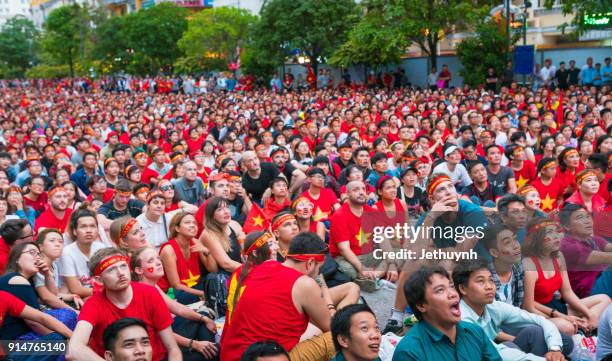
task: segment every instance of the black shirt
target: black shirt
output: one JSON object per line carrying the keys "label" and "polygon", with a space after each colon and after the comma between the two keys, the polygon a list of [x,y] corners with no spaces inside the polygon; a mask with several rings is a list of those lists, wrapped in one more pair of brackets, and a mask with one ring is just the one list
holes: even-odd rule
{"label": "black shirt", "polygon": [[580,69],[576,68],[572,68],[574,69],[568,69],[569,77],[569,84],[572,85],[577,85],[578,83],[578,78],[580,73]]}
{"label": "black shirt", "polygon": [[110,220],[114,220],[124,216],[128,215],[135,218],[139,216],[142,212],[143,206],[144,208],[144,203],[138,200],[130,199],[127,206],[124,210],[117,210],[114,206],[113,199],[104,204],[98,209],[97,213],[103,215]]}
{"label": "black shirt", "polygon": [[557,80],[559,88],[563,89],[564,90],[568,88],[569,74],[568,70],[566,69],[560,70],[562,69],[558,69],[556,72],[555,77]]}
{"label": "black shirt", "polygon": [[264,162],[260,164],[261,171],[259,177],[256,179],[251,178],[247,172],[242,177],[242,184],[247,193],[249,193],[255,201],[260,202],[263,194],[269,186],[270,181],[276,177],[278,177],[280,173],[276,165],[268,162]]}
{"label": "black shirt", "polygon": [[476,196],[480,200],[481,204],[489,200],[495,202],[497,197],[502,197],[504,194],[500,188],[493,188],[490,183],[482,192],[478,190],[474,184],[471,185],[464,187],[461,194],[469,197]]}

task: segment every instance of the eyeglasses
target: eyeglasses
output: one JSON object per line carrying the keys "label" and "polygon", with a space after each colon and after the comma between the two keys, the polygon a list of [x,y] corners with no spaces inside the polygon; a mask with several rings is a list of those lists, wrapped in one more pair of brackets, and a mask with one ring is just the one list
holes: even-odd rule
{"label": "eyeglasses", "polygon": [[22,254],[29,253],[32,257],[37,258],[41,257],[41,252],[35,249],[30,249],[32,250],[22,252]]}
{"label": "eyeglasses", "polygon": [[29,235],[18,238],[16,239],[19,240],[23,240],[29,238],[33,238],[33,233],[29,234]]}
{"label": "eyeglasses", "polygon": [[174,188],[174,186],[172,185],[167,185],[160,187],[160,190],[163,191],[173,190]]}

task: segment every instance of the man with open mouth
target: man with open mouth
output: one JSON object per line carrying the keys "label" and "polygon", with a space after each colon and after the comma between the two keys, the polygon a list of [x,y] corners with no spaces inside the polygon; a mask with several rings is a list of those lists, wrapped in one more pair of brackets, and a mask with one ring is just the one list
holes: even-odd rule
{"label": "man with open mouth", "polygon": [[451,360],[502,360],[494,345],[485,335],[482,329],[478,326],[461,320],[460,300],[447,271],[443,267],[435,266],[422,268],[413,273],[405,285],[403,290],[409,305],[419,322],[414,326],[410,330],[398,344],[393,356],[393,361],[418,360],[428,361]]}

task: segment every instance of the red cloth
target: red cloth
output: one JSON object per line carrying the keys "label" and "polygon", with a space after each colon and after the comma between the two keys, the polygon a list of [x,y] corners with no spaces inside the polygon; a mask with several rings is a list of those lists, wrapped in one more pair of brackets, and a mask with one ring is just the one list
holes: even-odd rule
{"label": "red cloth", "polygon": [[[106,192],[102,195],[102,199],[103,203],[107,203],[111,201],[114,196],[114,191],[115,190],[108,188]],[[91,202],[93,200],[94,194],[95,193],[91,193],[87,196],[86,200],[87,202]]]}
{"label": "red cloth", "polygon": [[0,299],[4,300],[0,304],[0,327],[2,326],[5,316],[9,315],[13,317],[18,317],[22,313],[25,308],[26,304],[20,299],[9,293],[4,291],[0,291]]}
{"label": "red cloth", "polygon": [[544,185],[540,177],[536,179],[530,184],[537,189],[540,196],[541,202],[540,206],[541,210],[547,213],[557,209],[558,205],[557,203],[557,199],[562,198],[562,195],[565,189],[565,185],[558,177],[554,177],[549,185]]}
{"label": "red cloth", "polygon": [[534,300],[541,304],[546,304],[552,301],[555,292],[561,288],[563,282],[559,268],[559,266],[556,258],[553,258],[554,269],[555,275],[547,279],[543,273],[542,268],[538,261],[536,257],[530,257],[534,263],[536,267],[538,275],[538,278],[535,284],[534,291]]}
{"label": "red cloth", "polygon": [[24,201],[24,205],[32,208],[37,212],[41,212],[45,210],[47,206],[48,202],[47,193],[43,191],[35,202],[27,197],[23,197]]}
{"label": "red cloth", "polygon": [[367,239],[367,235],[362,226],[362,220],[363,214],[370,213],[371,216],[374,212],[372,208],[368,206],[364,206],[364,210],[361,217],[356,216],[350,209],[348,202],[345,202],[334,214],[330,219],[330,240],[329,242],[330,254],[333,258],[339,255],[338,243],[349,241],[351,250],[357,255],[367,254],[372,252],[372,243]]}
{"label": "red cloth", "polygon": [[9,254],[11,248],[7,245],[2,237],[0,237],[0,274],[4,274],[8,263]]}
{"label": "red cloth", "polygon": [[167,352],[163,344],[158,336],[158,332],[171,326],[173,320],[166,304],[155,287],[132,281],[132,299],[129,305],[122,309],[114,305],[106,296],[104,291],[95,293],[84,303],[79,315],[79,321],[85,321],[91,324],[93,328],[89,341],[89,345],[100,357],[104,357],[104,347],[102,338],[104,330],[112,323],[117,320],[128,317],[138,318],[145,322],[153,350],[153,361],[158,361],[165,359]]}
{"label": "red cloth", "polygon": [[71,208],[67,208],[64,215],[62,219],[57,218],[50,208],[41,213],[39,217],[35,221],[34,231],[36,234],[41,227],[46,228],[55,228],[59,230],[63,234],[67,227],[73,210]]}
{"label": "red cloth", "polygon": [[151,179],[159,177],[159,173],[156,171],[148,167],[145,167],[141,172],[141,182],[147,184],[151,184]]}
{"label": "red cloth", "polygon": [[208,201],[209,200],[205,200],[203,204],[199,207],[194,217],[196,221],[196,223],[198,227],[198,231],[196,235],[196,238],[200,239],[199,238],[204,229],[205,215],[205,208]]}
{"label": "red cloth", "polygon": [[610,178],[612,178],[612,174],[605,174],[605,178],[604,179],[600,184],[599,190],[597,194],[601,197],[602,197],[607,204],[610,200],[610,196],[608,190],[608,183]]}
{"label": "red cloth", "polygon": [[289,351],[298,343],[308,324],[308,316],[297,311],[292,299],[292,290],[295,283],[303,274],[294,269],[285,266],[275,261],[268,261],[254,268],[244,283],[244,288],[231,318],[231,323],[226,324],[221,340],[221,350],[220,359],[226,361],[238,361],[246,348],[256,341],[271,340],[278,342],[285,350]]}
{"label": "red cloth", "polygon": [[524,160],[522,168],[518,171],[513,169],[514,170],[515,178],[517,184],[517,188],[520,188],[525,185],[531,182],[537,178],[537,174],[535,166],[533,162],[529,160]]}
{"label": "red cloth", "polygon": [[254,202],[247,215],[246,220],[243,226],[243,230],[246,234],[254,231],[267,230],[270,224],[270,220],[266,216],[263,210]]}
{"label": "red cloth", "polygon": [[276,203],[271,197],[266,203],[264,206],[263,211],[264,214],[268,220],[272,220],[273,217],[284,209],[292,207],[291,206],[291,202],[288,198],[281,204]]}
{"label": "red cloth", "polygon": [[[175,238],[170,240],[162,245],[159,252],[161,254],[165,247],[172,247],[176,257],[176,267],[180,282],[184,285],[191,288],[200,281],[200,264],[199,257],[197,252],[190,252],[190,257],[186,260]],[[171,287],[166,275],[158,281],[158,286],[165,292]],[[190,247],[195,245],[193,238],[190,242]]]}
{"label": "red cloth", "polygon": [[316,199],[313,198],[308,190],[305,191],[300,195],[307,198],[313,203],[313,219],[316,221],[323,221],[328,219],[333,211],[334,205],[338,203],[338,199],[334,192],[327,188],[322,188],[320,191],[319,197]]}
{"label": "red cloth", "polygon": [[[606,204],[604,200],[599,195],[595,194],[592,198],[591,203],[591,214],[604,211]],[[567,198],[565,202],[580,205],[586,209],[585,203],[579,191],[575,191],[569,198]]]}
{"label": "red cloth", "polygon": [[189,154],[192,154],[199,150],[201,150],[203,144],[205,140],[205,135],[201,136],[195,140],[194,140],[190,138],[186,139],[187,144],[188,148]]}

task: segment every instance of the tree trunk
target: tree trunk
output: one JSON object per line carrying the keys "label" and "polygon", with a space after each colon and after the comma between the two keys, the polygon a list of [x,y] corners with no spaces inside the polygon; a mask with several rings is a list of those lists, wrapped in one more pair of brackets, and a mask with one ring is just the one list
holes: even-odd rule
{"label": "tree trunk", "polygon": [[72,49],[68,49],[68,60],[70,73],[70,77],[73,78],[74,76],[74,70],[72,54]]}

